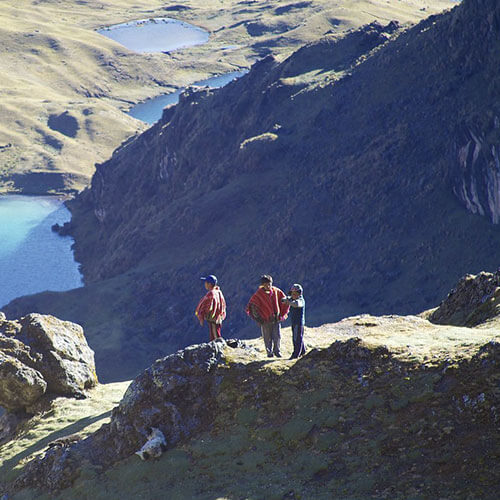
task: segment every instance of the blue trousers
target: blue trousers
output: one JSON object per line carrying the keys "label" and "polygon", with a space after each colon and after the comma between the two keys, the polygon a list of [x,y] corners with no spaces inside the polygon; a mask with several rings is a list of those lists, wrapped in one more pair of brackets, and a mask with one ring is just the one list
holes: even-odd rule
{"label": "blue trousers", "polygon": [[305,354],[305,347],[303,339],[304,333],[304,325],[300,324],[296,325],[292,324],[292,334],[294,350],[291,358],[297,358]]}

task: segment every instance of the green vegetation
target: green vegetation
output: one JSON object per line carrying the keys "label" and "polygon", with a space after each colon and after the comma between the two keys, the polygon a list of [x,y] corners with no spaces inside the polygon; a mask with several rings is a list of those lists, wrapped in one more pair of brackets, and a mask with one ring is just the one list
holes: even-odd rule
{"label": "green vegetation", "polygon": [[61,397],[54,400],[40,413],[22,425],[14,439],[0,446],[0,485],[4,482],[11,481],[16,477],[28,461],[40,455],[50,442],[69,435],[76,434],[84,437],[92,433],[103,424],[109,421],[112,408],[117,405],[129,383],[123,382],[114,384],[101,385],[90,391],[87,399],[83,400],[70,399]]}
{"label": "green vegetation", "polygon": [[[79,476],[72,487],[46,497],[55,499],[158,498],[187,499],[350,498],[396,499],[450,497],[457,498],[494,498],[498,484],[497,465],[499,444],[495,421],[498,398],[498,343],[500,336],[497,329],[473,329],[433,325],[417,317],[380,317],[361,316],[307,331],[308,355],[296,361],[268,360],[259,340],[250,342],[252,349],[228,349],[229,362],[222,370],[215,417],[209,424],[209,429],[170,449],[160,459],[143,462],[134,455],[109,468],[100,469],[82,462]],[[26,490],[12,496],[16,499],[45,497],[38,491]],[[354,329],[362,341],[350,338],[344,332]],[[290,350],[289,330],[285,334],[285,349]],[[38,431],[31,436],[34,442],[40,437]]]}

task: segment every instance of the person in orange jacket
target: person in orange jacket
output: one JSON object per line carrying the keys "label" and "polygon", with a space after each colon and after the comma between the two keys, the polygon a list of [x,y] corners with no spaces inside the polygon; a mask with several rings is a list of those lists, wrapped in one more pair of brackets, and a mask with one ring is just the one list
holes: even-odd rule
{"label": "person in orange jacket", "polygon": [[289,309],[289,304],[282,300],[286,297],[282,290],[273,286],[273,278],[269,275],[263,275],[260,279],[260,285],[257,291],[253,294],[248,303],[246,309],[247,314],[260,325],[268,358],[269,357],[282,357],[280,348],[281,334],[281,322],[286,319]]}
{"label": "person in orange jacket", "polygon": [[204,281],[204,284],[207,292],[199,302],[195,312],[195,314],[199,321],[201,326],[203,326],[205,321],[207,322],[209,329],[209,336],[211,341],[221,337],[221,327],[222,323],[226,317],[226,304],[225,299],[221,290],[217,285],[218,281],[215,275],[207,275],[209,276],[199,278]]}

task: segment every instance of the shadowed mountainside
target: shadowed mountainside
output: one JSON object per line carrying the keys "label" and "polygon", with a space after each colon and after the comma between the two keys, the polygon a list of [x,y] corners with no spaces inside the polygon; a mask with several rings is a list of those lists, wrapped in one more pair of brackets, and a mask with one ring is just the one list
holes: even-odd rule
{"label": "shadowed mountainside", "polygon": [[[384,28],[374,23],[339,40],[332,37],[302,48],[281,64],[269,57],[256,64],[248,75],[220,90],[187,92],[176,107],[165,110],[162,121],[116,150],[111,159],[98,167],[90,188],[69,204],[74,218],[68,229],[76,238],[76,254],[90,288],[64,294],[53,294],[18,300],[5,309],[11,315],[39,309],[83,324],[105,371],[104,380],[144,366],[158,350],[168,351],[206,337],[190,314],[201,292],[197,276],[210,272],[219,276],[230,307],[224,334],[254,335],[257,329],[246,320],[243,308],[261,273],[272,273],[281,287],[300,281],[305,287],[310,322],[314,324],[361,312],[411,313],[432,306],[464,272],[497,268],[500,231],[493,223],[498,206],[487,197],[493,181],[488,153],[496,147],[499,88],[494,84],[499,65],[500,8],[493,0],[466,0],[450,12],[430,18],[400,34],[393,22]],[[485,217],[472,213],[468,194],[473,183]],[[471,144],[466,130],[484,138],[480,146]],[[475,151],[465,164],[463,148]],[[107,321],[97,323],[88,316],[92,313]],[[114,374],[105,361],[111,356]]]}

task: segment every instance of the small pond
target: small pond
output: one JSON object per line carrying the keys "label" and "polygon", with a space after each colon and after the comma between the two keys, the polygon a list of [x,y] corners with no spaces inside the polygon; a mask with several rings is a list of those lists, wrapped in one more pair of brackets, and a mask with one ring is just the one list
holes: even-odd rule
{"label": "small pond", "polygon": [[70,219],[70,213],[61,200],[47,197],[34,197],[15,195],[0,196],[0,308],[16,297],[48,290],[55,291],[62,291],[82,286],[82,279],[71,248],[73,241],[71,237],[62,237],[52,231],[51,226],[56,223],[62,224]]}
{"label": "small pond", "polygon": [[[161,118],[163,110],[167,105],[175,104],[179,101],[179,96],[185,89],[181,89],[171,93],[158,96],[147,100],[132,107],[127,113],[133,117],[149,124],[153,124]],[[224,86],[247,73],[246,70],[232,72],[218,76],[195,82],[191,85],[197,86],[215,88],[219,88]]]}
{"label": "small pond", "polygon": [[138,52],[167,52],[183,48],[206,43],[209,38],[209,33],[202,29],[193,25],[177,20],[169,18],[153,18],[124,23],[111,26],[98,30],[99,33],[116,41],[131,50]]}

